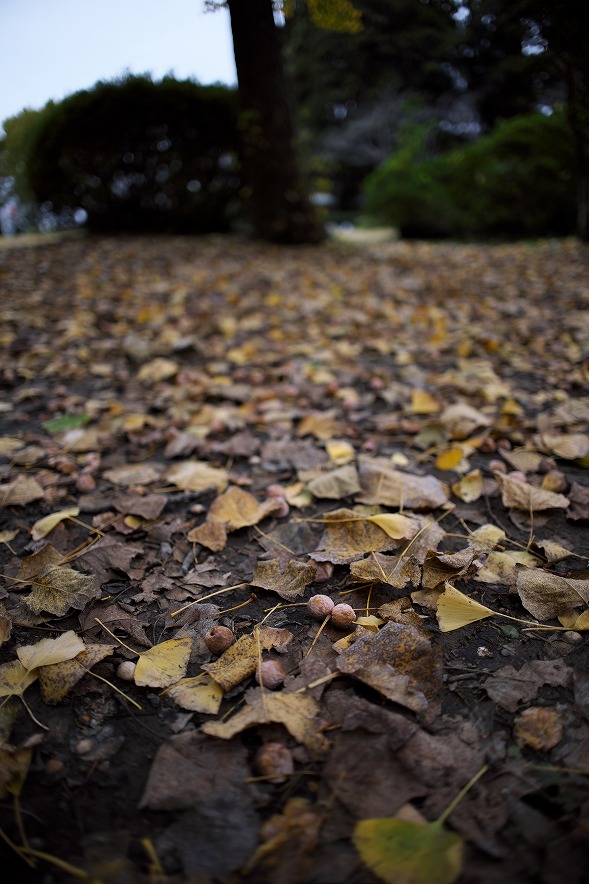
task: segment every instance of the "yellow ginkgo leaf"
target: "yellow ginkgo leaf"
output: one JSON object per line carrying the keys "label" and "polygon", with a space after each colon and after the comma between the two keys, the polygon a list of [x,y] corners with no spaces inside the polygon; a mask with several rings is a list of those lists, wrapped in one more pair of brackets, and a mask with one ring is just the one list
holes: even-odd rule
{"label": "yellow ginkgo leaf", "polygon": [[440,406],[438,402],[431,394],[424,390],[417,389],[412,392],[411,411],[416,414],[432,414],[440,411]]}
{"label": "yellow ginkgo leaf", "polygon": [[331,462],[338,466],[346,464],[355,458],[355,450],[351,444],[345,440],[339,440],[333,439],[325,443],[325,447]]}
{"label": "yellow ginkgo leaf", "polygon": [[463,477],[460,481],[452,485],[452,491],[458,498],[467,503],[476,501],[481,495],[483,491],[483,477],[480,469],[475,469],[467,475]]}
{"label": "yellow ginkgo leaf", "polygon": [[436,459],[435,464],[436,468],[440,470],[446,471],[455,469],[462,460],[463,458],[463,451],[461,447],[453,446],[440,453]]}
{"label": "yellow ginkgo leaf", "polygon": [[140,654],[134,674],[134,681],[138,686],[167,687],[175,683],[185,676],[192,648],[192,639],[188,636],[172,639],[159,644]]}
{"label": "yellow ginkgo leaf", "polygon": [[212,677],[200,675],[193,678],[183,678],[165,692],[180,706],[184,709],[205,714],[217,714],[223,697],[223,688]]}
{"label": "yellow ginkgo leaf", "polygon": [[54,639],[43,639],[35,644],[17,648],[17,655],[21,663],[27,670],[31,671],[41,666],[51,665],[72,659],[85,649],[84,642],[71,630]]}
{"label": "yellow ginkgo leaf", "polygon": [[4,664],[0,665],[0,697],[22,696],[23,692],[36,680],[38,676],[36,671],[30,671],[23,666],[20,660],[16,659]]}
{"label": "yellow ginkgo leaf", "polygon": [[418,521],[399,513],[386,513],[368,517],[367,520],[381,528],[390,538],[397,540],[404,539],[408,540],[413,538],[417,533],[420,526]]}
{"label": "yellow ginkgo leaf", "polygon": [[494,616],[495,612],[465,595],[450,584],[446,583],[444,592],[438,600],[437,613],[438,622],[442,632],[452,631],[487,617]]}
{"label": "yellow ginkgo leaf", "polygon": [[48,534],[59,524],[69,518],[79,516],[79,507],[71,507],[61,511],[51,514],[40,519],[34,524],[31,530],[31,535],[33,540],[37,541],[43,538]]}

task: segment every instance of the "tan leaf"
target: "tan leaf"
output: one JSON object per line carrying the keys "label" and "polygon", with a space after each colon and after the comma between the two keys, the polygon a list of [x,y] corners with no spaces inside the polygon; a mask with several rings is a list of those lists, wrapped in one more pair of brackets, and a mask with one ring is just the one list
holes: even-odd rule
{"label": "tan leaf", "polygon": [[24,600],[27,606],[35,613],[45,612],[62,616],[66,614],[72,607],[80,610],[84,608],[90,600],[98,597],[100,593],[98,582],[94,576],[82,574],[66,566],[49,567],[34,577],[34,584],[32,592]]}
{"label": "tan leaf", "polygon": [[481,526],[471,533],[469,539],[472,546],[478,550],[483,551],[491,551],[500,543],[504,540],[506,536],[504,530],[493,524],[486,524]]}
{"label": "tan leaf", "polygon": [[475,581],[488,584],[495,584],[507,586],[515,586],[519,567],[524,566],[531,568],[540,565],[540,560],[529,552],[523,551],[490,551],[482,567],[476,571],[473,577]]}
{"label": "tan leaf", "polygon": [[307,484],[308,490],[317,498],[338,500],[355,494],[360,491],[360,485],[356,467],[352,464],[347,464],[310,480]]}
{"label": "tan leaf", "polygon": [[440,416],[440,420],[451,438],[460,440],[465,439],[478,429],[490,426],[493,423],[489,417],[466,403],[460,402],[446,407]]}
{"label": "tan leaf", "polygon": [[177,363],[169,359],[161,357],[157,357],[141,366],[136,377],[140,381],[150,383],[155,383],[170,379],[176,375],[179,369]]}
{"label": "tan leaf", "polygon": [[16,437],[6,436],[0,436],[0,455],[9,457],[20,449],[24,447],[25,443],[20,439]]}
{"label": "tan leaf", "polygon": [[542,489],[501,474],[497,472],[496,477],[501,487],[503,504],[507,507],[529,512],[539,511],[552,508],[567,508],[571,502],[563,495]]}
{"label": "tan leaf", "polygon": [[171,639],[155,646],[140,654],[134,674],[134,681],[138,686],[167,687],[185,676],[192,649],[192,639],[188,636],[180,638]]}
{"label": "tan leaf", "polygon": [[225,524],[214,519],[208,518],[205,522],[190,531],[186,536],[189,541],[198,543],[202,545],[213,552],[220,552],[225,548],[228,536],[227,528]]}
{"label": "tan leaf", "polygon": [[325,447],[330,460],[335,466],[341,466],[346,464],[355,459],[355,449],[347,440],[337,440],[333,439],[326,442]]}
{"label": "tan leaf", "polygon": [[35,644],[17,648],[17,656],[24,667],[30,671],[42,667],[72,659],[85,649],[84,642],[71,630],[64,633],[55,639],[43,639]]}
{"label": "tan leaf", "polygon": [[113,645],[96,644],[87,646],[72,659],[41,666],[38,671],[41,693],[44,702],[49,705],[55,705],[63,701],[73,686],[97,663],[113,652]]}
{"label": "tan leaf", "polygon": [[0,665],[0,697],[22,696],[23,692],[38,678],[38,672],[35,670],[31,671],[24,667],[20,660],[16,659],[4,664]]}
{"label": "tan leaf", "polygon": [[555,618],[562,613],[567,613],[572,608],[577,608],[589,603],[589,579],[573,579],[560,576],[541,569],[530,570],[526,569],[520,571],[517,577],[516,588],[523,606],[537,619],[542,621]]}
{"label": "tan leaf", "polygon": [[71,517],[77,517],[79,514],[79,507],[71,507],[61,511],[51,514],[40,519],[34,524],[31,530],[31,535],[33,540],[37,541],[43,538],[55,528],[59,524],[63,521]]}
{"label": "tan leaf", "polygon": [[0,647],[10,637],[12,625],[11,619],[7,616],[3,608],[0,606]]}
{"label": "tan leaf", "polygon": [[519,745],[526,745],[537,751],[547,751],[553,748],[562,740],[564,733],[563,723],[561,717],[556,709],[541,707],[529,707],[516,717],[514,727],[514,734]]}
{"label": "tan leaf", "polygon": [[0,507],[13,506],[24,506],[33,501],[44,497],[44,491],[40,484],[31,476],[19,475],[15,480],[4,485],[0,485]]}
{"label": "tan leaf", "polygon": [[410,411],[415,414],[420,414],[424,415],[436,413],[441,410],[438,402],[431,394],[424,390],[417,389],[412,391],[412,397]]}
{"label": "tan leaf", "polygon": [[492,610],[470,598],[447,582],[444,593],[438,599],[437,618],[441,631],[446,633],[494,615]]}
{"label": "tan leaf", "polygon": [[209,519],[225,523],[227,530],[231,532],[243,527],[255,525],[276,510],[276,500],[270,499],[260,502],[251,494],[236,486],[233,486],[214,500],[209,510]]}
{"label": "tan leaf", "polygon": [[476,572],[477,562],[476,557],[478,553],[473,547],[469,546],[454,553],[442,553],[430,556],[424,561],[422,579],[422,586],[427,589],[432,589],[449,580],[458,578]]}
{"label": "tan leaf", "polygon": [[409,540],[415,536],[420,528],[420,524],[418,520],[406,516],[400,513],[385,513],[367,517],[368,521],[382,529],[388,536],[395,540]]}
{"label": "tan leaf", "polygon": [[144,485],[150,484],[158,480],[160,476],[159,470],[148,464],[135,463],[137,464],[125,464],[106,471],[102,475],[112,484],[125,486]]}
{"label": "tan leaf", "polygon": [[326,515],[324,519],[325,529],[319,543],[318,549],[311,554],[312,558],[318,561],[329,561],[335,564],[347,564],[362,557],[368,552],[394,549],[399,546],[399,542],[392,540],[383,530],[352,510],[343,508]]}
{"label": "tan leaf", "polygon": [[362,455],[359,459],[359,471],[362,490],[360,499],[365,503],[412,509],[436,508],[445,504],[449,498],[444,487],[434,476],[417,476],[397,470],[385,458],[370,458]]}
{"label": "tan leaf", "polygon": [[242,636],[223,653],[214,663],[203,664],[202,669],[207,672],[220,684],[225,692],[254,674],[258,664],[261,650],[268,650],[273,647],[285,647],[292,638],[292,633],[284,629],[277,629],[263,625],[256,628],[252,634]]}
{"label": "tan leaf", "polygon": [[202,726],[201,732],[224,739],[230,739],[236,734],[255,725],[271,722],[283,724],[296,741],[305,745],[313,757],[320,756],[328,750],[330,744],[320,731],[313,720],[319,716],[320,708],[316,701],[307,693],[296,693],[272,692],[258,688],[246,692],[246,706],[225,722],[208,722]]}
{"label": "tan leaf", "polygon": [[316,578],[316,572],[313,567],[293,559],[289,560],[284,568],[280,560],[276,559],[269,561],[258,561],[255,567],[251,585],[275,592],[283,598],[289,600],[293,600],[302,595],[308,585],[314,582]]}
{"label": "tan leaf", "polygon": [[580,459],[589,455],[589,435],[578,433],[571,433],[552,436],[546,435],[542,435],[541,440],[543,445],[549,452],[558,456],[564,459]]}
{"label": "tan leaf", "polygon": [[483,491],[483,477],[480,469],[475,469],[462,478],[460,481],[452,485],[452,491],[458,498],[467,503],[473,502],[479,499]]}
{"label": "tan leaf", "polygon": [[224,491],[228,483],[228,475],[225,469],[213,467],[206,462],[187,460],[173,465],[164,474],[165,479],[183,490],[190,491],[204,491],[210,489],[215,489],[220,492]]}
{"label": "tan leaf", "polygon": [[164,692],[171,697],[181,708],[205,714],[217,714],[223,698],[223,689],[212,677],[199,675],[193,678],[183,678]]}
{"label": "tan leaf", "polygon": [[19,796],[28,772],[34,749],[25,746],[15,747],[5,743],[0,748],[0,800],[4,800],[9,796]]}
{"label": "tan leaf", "polygon": [[410,582],[414,587],[419,585],[421,578],[421,568],[412,556],[386,556],[377,552],[364,559],[350,563],[350,574],[357,582],[375,582],[384,583],[399,589],[403,588]]}
{"label": "tan leaf", "polygon": [[303,417],[298,426],[297,432],[298,436],[311,435],[322,441],[326,441],[333,438],[337,431],[337,425],[336,414],[333,410],[319,413],[313,413]]}

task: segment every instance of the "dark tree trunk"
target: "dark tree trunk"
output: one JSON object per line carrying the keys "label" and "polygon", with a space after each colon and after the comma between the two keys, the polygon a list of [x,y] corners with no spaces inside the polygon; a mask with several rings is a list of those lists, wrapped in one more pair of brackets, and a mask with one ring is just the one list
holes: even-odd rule
{"label": "dark tree trunk", "polygon": [[570,65],[567,70],[568,100],[567,110],[569,123],[575,141],[576,153],[577,224],[577,235],[583,242],[589,242],[589,76],[586,71],[582,71]]}
{"label": "dark tree trunk", "polygon": [[250,187],[254,232],[259,238],[280,242],[316,242],[323,236],[300,174],[295,150],[292,117],[283,70],[279,37],[274,21],[272,0],[228,0],[239,89],[245,173]]}

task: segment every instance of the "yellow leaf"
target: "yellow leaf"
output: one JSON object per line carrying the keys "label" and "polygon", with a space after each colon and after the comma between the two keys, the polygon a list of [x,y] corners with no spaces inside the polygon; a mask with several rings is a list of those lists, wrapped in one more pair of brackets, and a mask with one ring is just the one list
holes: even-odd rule
{"label": "yellow leaf", "polygon": [[375,875],[388,884],[452,884],[461,874],[463,841],[459,835],[445,829],[438,821],[422,825],[396,818],[362,819],[355,828],[352,840],[362,859]]}
{"label": "yellow leaf", "polygon": [[49,705],[55,705],[63,701],[73,686],[97,663],[113,652],[113,645],[94,644],[87,647],[73,658],[40,667],[38,671],[41,693],[44,702]]}
{"label": "yellow leaf", "polygon": [[17,648],[17,656],[25,668],[30,671],[38,668],[72,659],[85,649],[84,642],[71,630],[64,633],[55,639],[43,639],[35,644]]}
{"label": "yellow leaf", "polygon": [[436,459],[435,464],[436,468],[443,471],[452,470],[456,468],[463,458],[463,449],[454,446],[440,453]]}
{"label": "yellow leaf", "polygon": [[170,359],[158,357],[149,362],[145,363],[140,369],[137,375],[137,380],[149,383],[156,383],[170,379],[178,373],[178,364]]}
{"label": "yellow leaf", "polygon": [[202,491],[213,488],[222,492],[228,485],[228,476],[225,469],[215,468],[208,463],[188,460],[175,464],[167,470],[164,475],[165,479],[183,490],[190,491]]}
{"label": "yellow leaf", "polygon": [[236,486],[232,486],[215,500],[209,510],[209,519],[224,523],[228,531],[231,532],[243,527],[255,525],[270,514],[276,509],[276,500],[270,499],[260,502],[250,493]]}
{"label": "yellow leaf", "polygon": [[331,462],[336,465],[340,466],[348,463],[355,458],[355,450],[351,444],[344,440],[329,440],[325,446],[326,450]]}
{"label": "yellow leaf", "polygon": [[0,665],[0,697],[22,696],[23,692],[36,680],[38,676],[37,671],[30,671],[23,666],[20,660],[16,659],[4,664]]}
{"label": "yellow leaf", "polygon": [[367,520],[380,528],[391,538],[395,540],[399,540],[403,539],[410,540],[416,535],[419,529],[419,522],[400,513],[386,513],[368,517]]}
{"label": "yellow leaf", "polygon": [[224,691],[227,691],[253,674],[259,662],[260,650],[268,650],[273,647],[284,647],[292,638],[292,633],[285,629],[279,629],[263,625],[256,628],[252,634],[242,636],[235,642],[214,662],[203,665],[202,669],[208,673],[220,684]]}
{"label": "yellow leaf", "polygon": [[199,675],[193,678],[183,678],[165,692],[180,706],[184,709],[205,714],[217,714],[223,697],[223,688],[212,677]]}
{"label": "yellow leaf", "polygon": [[416,414],[423,414],[423,415],[436,413],[440,411],[440,406],[438,402],[431,394],[424,390],[417,389],[412,391],[411,411]]}
{"label": "yellow leaf", "polygon": [[463,501],[468,503],[476,501],[481,495],[483,491],[483,479],[480,469],[475,469],[466,476],[463,477],[459,482],[452,485],[452,490],[455,495]]}
{"label": "yellow leaf", "polygon": [[493,611],[465,595],[450,584],[446,583],[444,592],[438,600],[437,617],[441,631],[446,633],[494,615]]}
{"label": "yellow leaf", "polygon": [[43,538],[48,534],[59,524],[63,521],[71,517],[77,517],[79,514],[79,507],[71,507],[49,515],[38,520],[33,526],[31,530],[31,535],[33,540],[37,541]]}
{"label": "yellow leaf", "polygon": [[135,683],[139,686],[166,687],[175,683],[185,675],[189,661],[192,648],[192,641],[189,635],[181,638],[173,639],[161,643],[140,654],[134,674]]}

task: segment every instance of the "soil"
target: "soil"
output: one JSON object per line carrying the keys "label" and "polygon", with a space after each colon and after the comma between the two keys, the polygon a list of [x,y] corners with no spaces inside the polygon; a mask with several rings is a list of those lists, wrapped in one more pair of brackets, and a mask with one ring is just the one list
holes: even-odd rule
{"label": "soil", "polygon": [[[381,877],[374,874],[358,846],[359,821],[400,815],[423,823],[438,818],[469,780],[481,775],[445,823],[463,839],[461,883],[546,884],[585,882],[589,848],[589,688],[587,523],[589,498],[589,250],[572,239],[488,246],[398,242],[289,249],[254,244],[237,238],[75,238],[0,249],[1,364],[0,445],[0,852],[6,881],[59,883],[77,880],[169,884],[362,884],[398,878],[394,851]],[[69,634],[106,652],[57,699],[43,686],[49,666],[32,667],[30,687],[9,680],[18,650]],[[213,624],[229,627],[240,642],[242,674],[229,673],[216,711],[195,711],[173,696],[173,685],[217,665],[204,640]],[[118,665],[174,639],[161,653],[191,653],[178,677],[123,680]],[[345,631],[311,616],[306,601],[318,593],[352,606],[361,624]],[[447,631],[443,613],[449,585],[489,610],[482,616],[458,604],[463,623]],[[276,690],[257,687],[254,670],[260,658],[276,661],[287,674]],[[368,519],[399,512],[410,521],[389,535]],[[75,507],[48,530],[39,519]],[[419,881],[435,880],[423,859]],[[371,579],[359,579],[358,567],[373,568]]]}

